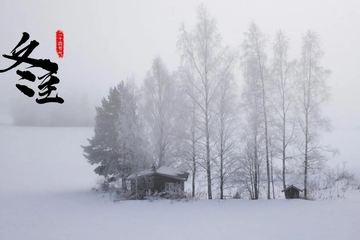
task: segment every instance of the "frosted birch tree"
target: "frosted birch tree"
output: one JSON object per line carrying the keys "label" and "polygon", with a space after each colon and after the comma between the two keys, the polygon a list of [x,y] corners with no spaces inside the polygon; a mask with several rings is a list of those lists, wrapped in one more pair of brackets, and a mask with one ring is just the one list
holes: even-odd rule
{"label": "frosted birch tree", "polygon": [[[224,187],[231,175],[234,169],[235,161],[235,152],[237,140],[237,132],[238,124],[237,124],[239,120],[237,116],[238,111],[237,104],[238,100],[236,96],[236,86],[234,82],[234,77],[232,71],[229,70],[222,78],[220,83],[219,92],[217,100],[217,125],[218,127],[215,132],[215,139],[218,155],[218,162],[219,167],[218,171],[220,195],[220,199],[224,199]],[[228,60],[233,62],[233,57]]]}
{"label": "frosted birch tree", "polygon": [[[194,79],[183,79],[192,81],[195,89],[194,93],[188,92],[189,95],[195,102],[200,111],[201,123],[199,127],[204,135],[204,143],[206,155],[204,167],[207,175],[208,191],[208,199],[212,199],[212,179],[211,162],[213,158],[211,151],[213,144],[211,143],[213,131],[212,126],[214,119],[214,110],[215,98],[218,91],[221,75],[219,65],[227,56],[229,49],[221,46],[221,37],[218,32],[215,19],[211,18],[205,6],[202,3],[197,10],[197,17],[198,21],[194,30],[188,33],[183,23],[180,29],[180,35],[178,43],[178,47],[181,55],[181,69],[184,71],[194,71]],[[223,68],[225,71],[227,68]]]}
{"label": "frosted birch tree", "polygon": [[260,167],[263,160],[263,141],[264,137],[263,130],[262,93],[261,82],[257,68],[257,62],[254,57],[242,62],[243,75],[245,83],[242,92],[242,109],[241,107],[242,117],[244,122],[243,127],[242,139],[243,145],[240,155],[240,161],[238,173],[240,179],[240,183],[244,184],[249,192],[251,199],[259,199],[260,173]]}
{"label": "frosted birch tree", "polygon": [[276,34],[273,46],[273,55],[271,76],[272,74],[271,83],[271,100],[269,100],[274,111],[273,120],[273,127],[274,131],[273,138],[273,144],[276,149],[275,152],[279,152],[282,163],[282,178],[283,188],[286,189],[286,161],[292,156],[289,156],[289,145],[294,142],[295,131],[294,112],[295,101],[294,92],[294,82],[296,62],[288,59],[289,40],[280,29]]}
{"label": "frosted birch tree", "polygon": [[160,57],[156,57],[153,61],[151,70],[148,73],[144,81],[143,91],[144,103],[142,110],[143,116],[146,122],[146,127],[151,145],[155,162],[158,167],[171,164],[173,160],[175,149],[175,140],[176,136],[174,135],[176,103],[176,86],[175,79],[170,74]]}
{"label": "frosted birch tree", "polygon": [[251,64],[255,64],[253,70],[257,72],[257,77],[259,81],[261,88],[261,105],[263,117],[264,131],[265,145],[265,149],[267,181],[267,198],[270,199],[270,172],[269,149],[269,139],[268,132],[269,134],[268,117],[268,87],[269,83],[268,82],[269,78],[266,64],[267,60],[267,56],[265,50],[267,42],[267,37],[259,28],[254,22],[251,22],[248,31],[244,34],[245,38],[243,41],[241,46],[242,50],[242,61],[246,64],[247,62],[251,62]]}
{"label": "frosted birch tree", "polygon": [[323,54],[317,33],[309,30],[303,35],[302,40],[301,61],[300,59],[298,78],[296,86],[297,88],[297,117],[301,132],[300,152],[302,157],[303,163],[304,187],[304,197],[308,198],[308,181],[309,171],[312,169],[319,168],[319,164],[322,164],[326,157],[323,151],[330,151],[334,153],[337,151],[321,145],[319,137],[322,132],[328,131],[330,126],[328,121],[321,115],[321,108],[325,102],[329,99],[329,89],[326,82],[329,76],[330,71],[323,68],[320,63]]}
{"label": "frosted birch tree", "polygon": [[119,88],[121,99],[121,105],[119,111],[117,120],[115,125],[117,133],[117,143],[119,150],[119,155],[118,160],[121,170],[118,174],[122,181],[122,189],[126,191],[126,178],[133,173],[142,170],[150,165],[149,156],[148,143],[144,136],[143,126],[139,117],[137,107],[136,87],[129,83],[125,84],[122,81]]}
{"label": "frosted birch tree", "polygon": [[184,93],[183,99],[183,103],[181,109],[181,117],[182,125],[184,129],[181,133],[181,137],[183,141],[182,148],[183,146],[182,155],[183,161],[187,167],[187,169],[190,169],[192,178],[192,197],[195,197],[196,185],[195,187],[196,178],[198,170],[200,154],[200,141],[203,137],[201,132],[199,128],[199,109],[196,104],[197,100],[189,96],[196,97],[195,90],[193,82],[193,73],[189,71],[183,70],[185,71],[180,70],[181,78],[183,82],[182,88]]}

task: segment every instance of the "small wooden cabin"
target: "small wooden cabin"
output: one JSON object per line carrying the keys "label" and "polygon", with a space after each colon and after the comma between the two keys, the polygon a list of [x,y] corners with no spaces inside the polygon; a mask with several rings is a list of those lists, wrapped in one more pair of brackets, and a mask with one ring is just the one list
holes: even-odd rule
{"label": "small wooden cabin", "polygon": [[298,188],[293,185],[291,185],[287,187],[281,192],[285,192],[285,195],[286,199],[295,199],[300,197],[300,192],[302,192],[302,190]]}
{"label": "small wooden cabin", "polygon": [[130,183],[131,192],[135,199],[141,199],[148,194],[152,194],[157,193],[164,195],[170,192],[184,192],[184,182],[188,180],[189,173],[168,167],[163,166],[158,168],[153,167],[150,169],[139,172],[140,173],[130,175],[127,179]]}

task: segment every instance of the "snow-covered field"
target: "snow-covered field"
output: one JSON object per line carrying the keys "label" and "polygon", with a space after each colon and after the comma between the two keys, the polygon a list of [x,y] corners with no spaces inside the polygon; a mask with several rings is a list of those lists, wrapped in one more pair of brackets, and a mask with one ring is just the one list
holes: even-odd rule
{"label": "snow-covered field", "polygon": [[286,200],[261,200],[257,201],[241,200],[210,201],[204,200],[188,202],[154,201],[130,201],[114,203],[106,196],[90,191],[95,185],[97,177],[92,171],[92,166],[88,164],[82,155],[81,144],[87,144],[86,138],[92,136],[93,132],[91,128],[36,128],[0,126],[0,240],[28,240],[109,239],[196,239],[216,240],[223,239],[307,239],[360,239],[360,192],[354,191],[344,199],[322,201]]}

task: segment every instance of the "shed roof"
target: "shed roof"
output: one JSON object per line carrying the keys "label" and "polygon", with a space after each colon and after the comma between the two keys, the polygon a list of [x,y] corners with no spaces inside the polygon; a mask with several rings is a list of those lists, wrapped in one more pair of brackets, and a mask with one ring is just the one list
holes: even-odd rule
{"label": "shed roof", "polygon": [[287,187],[283,190],[281,191],[283,192],[287,190],[293,188],[291,189],[295,189],[302,192],[304,190],[302,190],[298,188],[293,185],[291,185]]}
{"label": "shed roof", "polygon": [[128,178],[127,176],[127,180],[131,180],[135,179],[139,177],[149,176],[155,174],[171,178],[183,181],[186,181],[188,177],[189,173],[180,170],[176,170],[176,169],[164,166],[154,170],[152,169],[147,169],[140,172],[136,174],[131,174]]}

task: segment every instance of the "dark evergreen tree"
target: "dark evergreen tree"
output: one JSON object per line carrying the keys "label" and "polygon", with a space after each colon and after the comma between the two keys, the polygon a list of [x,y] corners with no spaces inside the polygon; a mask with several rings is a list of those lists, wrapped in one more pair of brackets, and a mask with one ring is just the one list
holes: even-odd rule
{"label": "dark evergreen tree", "polygon": [[98,164],[94,171],[101,176],[103,176],[107,179],[119,172],[120,168],[119,161],[119,147],[117,141],[116,123],[118,119],[119,111],[121,104],[120,92],[119,89],[123,87],[123,82],[116,87],[110,88],[108,97],[102,99],[102,107],[96,107],[95,126],[94,132],[95,134],[92,139],[88,139],[90,145],[86,146],[82,146],[84,150],[84,155],[90,164]]}
{"label": "dark evergreen tree", "polygon": [[108,98],[102,100],[102,106],[96,108],[95,125],[95,134],[92,139],[88,139],[90,145],[86,146],[82,146],[84,150],[84,155],[90,164],[98,164],[94,171],[101,176],[104,176],[107,181],[113,178],[122,180],[122,187],[126,189],[125,178],[132,173],[147,167],[147,145],[143,138],[143,133],[141,125],[138,118],[136,100],[133,88],[121,82],[116,88],[110,88]]}

